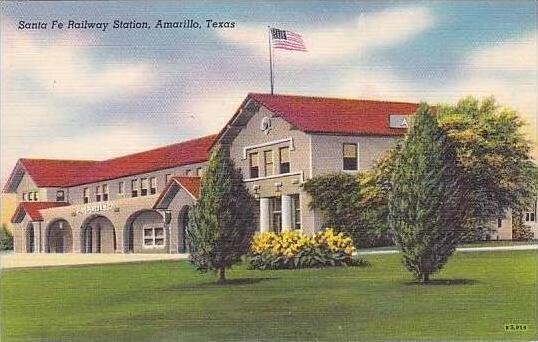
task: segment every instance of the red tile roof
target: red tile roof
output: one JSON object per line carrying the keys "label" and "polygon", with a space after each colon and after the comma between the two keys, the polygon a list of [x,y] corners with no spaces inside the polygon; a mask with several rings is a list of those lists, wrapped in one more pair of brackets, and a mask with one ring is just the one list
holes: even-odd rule
{"label": "red tile roof", "polygon": [[196,199],[198,199],[200,194],[201,184],[201,178],[199,177],[172,177],[172,179],[176,182],[190,194]]}
{"label": "red tile roof", "polygon": [[[65,187],[85,184],[165,169],[185,165],[208,161],[210,150],[217,135],[212,135],[159,148],[103,161],[57,160],[35,159],[20,159],[19,163],[31,177],[38,187]],[[6,183],[4,191],[8,188]]]}
{"label": "red tile roof", "polygon": [[52,208],[56,207],[60,207],[70,205],[66,202],[20,202],[13,215],[11,221],[13,223],[19,222],[22,220],[22,216],[19,220],[17,218],[24,213],[28,215],[32,221],[43,221],[43,217],[41,215],[40,210]]}
{"label": "red tile roof", "polygon": [[389,116],[393,114],[404,115],[414,114],[419,105],[415,103],[396,102],[315,97],[250,93],[247,98],[255,101],[264,106],[290,123],[298,129],[305,132],[314,133],[361,135],[393,136],[405,134],[405,129],[389,128]]}
{"label": "red tile roof", "polygon": [[154,207],[156,209],[162,209],[161,206],[163,200],[171,191],[175,191],[173,197],[180,187],[187,192],[191,197],[196,200],[199,198],[201,186],[201,178],[199,177],[175,176],[177,177],[172,177],[163,190],[160,195],[155,202]]}

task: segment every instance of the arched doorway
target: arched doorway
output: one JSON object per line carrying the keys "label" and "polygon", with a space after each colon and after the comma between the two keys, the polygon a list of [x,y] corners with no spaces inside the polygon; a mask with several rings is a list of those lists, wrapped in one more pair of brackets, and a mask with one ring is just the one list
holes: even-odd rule
{"label": "arched doorway", "polygon": [[188,223],[188,215],[190,208],[189,206],[184,206],[180,211],[180,212],[178,216],[178,252],[181,253],[187,253],[188,251],[188,246],[186,238],[186,231]]}
{"label": "arched doorway", "polygon": [[46,239],[46,253],[68,253],[72,252],[72,230],[69,224],[66,220],[62,219],[58,219],[49,224],[47,228]]}
{"label": "arched doorway", "polygon": [[127,253],[158,253],[167,252],[168,240],[167,233],[165,229],[163,216],[157,210],[142,210],[132,214],[127,221],[124,230],[124,251]]}
{"label": "arched doorway", "polygon": [[25,233],[26,239],[26,251],[27,253],[31,253],[35,252],[36,248],[35,247],[35,232],[34,228],[33,223],[28,223],[27,227],[26,228],[26,235]]}
{"label": "arched doorway", "polygon": [[81,251],[84,253],[115,253],[116,249],[116,235],[114,225],[106,216],[96,215],[86,219],[82,225],[81,230]]}

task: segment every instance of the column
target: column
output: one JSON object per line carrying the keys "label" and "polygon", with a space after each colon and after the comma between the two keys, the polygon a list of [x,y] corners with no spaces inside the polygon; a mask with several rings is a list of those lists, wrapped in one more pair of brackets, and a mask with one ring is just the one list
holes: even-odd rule
{"label": "column", "polygon": [[292,219],[293,221],[292,210],[292,197],[288,195],[284,195],[281,197],[282,213],[282,231],[287,231],[292,230],[293,224]]}
{"label": "column", "polygon": [[260,214],[259,218],[260,228],[260,232],[262,233],[270,231],[270,199],[268,198],[260,198]]}

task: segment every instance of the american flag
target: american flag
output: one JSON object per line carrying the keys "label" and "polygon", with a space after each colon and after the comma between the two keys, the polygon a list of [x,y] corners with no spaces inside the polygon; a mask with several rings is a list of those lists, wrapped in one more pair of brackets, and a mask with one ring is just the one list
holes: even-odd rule
{"label": "american flag", "polygon": [[300,51],[307,51],[303,40],[300,34],[290,31],[282,30],[274,28],[271,28],[272,46],[275,48],[280,49]]}

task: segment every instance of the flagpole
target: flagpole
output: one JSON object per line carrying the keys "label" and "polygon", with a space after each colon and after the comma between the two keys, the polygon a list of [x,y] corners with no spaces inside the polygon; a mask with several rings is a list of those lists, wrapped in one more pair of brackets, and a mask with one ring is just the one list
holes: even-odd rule
{"label": "flagpole", "polygon": [[268,36],[269,50],[269,54],[270,78],[270,92],[272,96],[274,92],[274,87],[273,68],[272,48],[271,33],[271,28],[272,27],[268,26]]}

